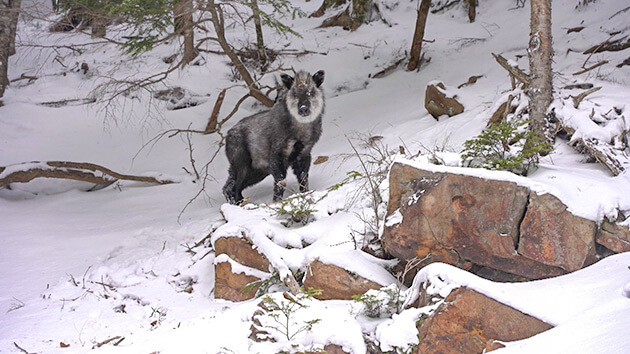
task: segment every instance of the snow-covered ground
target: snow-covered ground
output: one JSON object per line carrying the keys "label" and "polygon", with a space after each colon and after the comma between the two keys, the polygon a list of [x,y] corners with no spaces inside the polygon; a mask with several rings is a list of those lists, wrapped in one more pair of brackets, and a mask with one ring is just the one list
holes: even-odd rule
{"label": "snow-covered ground", "polygon": [[[77,182],[38,180],[0,192],[0,352],[55,352],[146,352],[269,353],[281,350],[308,350],[334,342],[355,353],[365,352],[364,334],[379,342],[382,348],[406,348],[415,342],[415,321],[426,309],[411,309],[391,318],[371,319],[361,314],[360,303],[303,299],[308,306],[296,312],[292,332],[311,320],[320,320],[308,331],[296,333],[292,342],[256,343],[247,339],[257,301],[237,303],[213,299],[214,254],[208,244],[192,247],[212,231],[233,224],[246,225],[262,235],[274,230],[274,240],[297,249],[285,260],[287,268],[298,268],[318,256],[362,270],[365,256],[343,259],[334,254],[351,250],[371,208],[359,194],[357,181],[330,192],[318,203],[313,224],[286,229],[271,217],[255,220],[264,208],[247,211],[226,205],[223,209],[231,224],[223,224],[221,187],[227,175],[227,163],[222,150],[210,166],[204,194],[186,206],[202,186],[186,171],[192,171],[187,136],[150,140],[168,128],[204,129],[219,90],[234,85],[226,57],[203,53],[204,63],[174,72],[167,82],[208,98],[202,105],[180,110],[166,110],[166,104],[141,91],[106,106],[101,104],[49,107],[38,103],[87,98],[109,78],[142,77],[167,69],[162,59],[174,53],[178,43],[164,44],[132,61],[109,42],[85,46],[83,52],[49,47],[92,42],[89,36],[75,33],[48,33],[46,20],[25,18],[19,25],[17,54],[10,58],[9,79],[27,75],[39,79],[14,81],[5,94],[0,112],[0,167],[30,161],[68,160],[97,163],[120,173],[159,175],[179,182],[161,186],[124,182],[96,191],[84,192],[90,186]],[[329,157],[328,162],[311,166],[311,187],[318,197],[345,178],[347,172],[361,168],[348,139],[359,149],[365,148],[359,136],[383,136],[379,142],[395,151],[402,144],[411,155],[420,150],[458,152],[463,142],[482,131],[498,99],[510,89],[509,77],[490,55],[497,52],[526,69],[530,6],[515,8],[515,1],[480,2],[476,23],[468,23],[463,5],[428,17],[425,49],[431,61],[418,72],[396,71],[380,80],[369,77],[399,59],[409,48],[415,22],[416,0],[379,1],[392,26],[378,20],[350,33],[339,28],[317,28],[322,19],[302,18],[285,20],[304,38],[285,37],[266,31],[266,42],[274,49],[310,50],[321,54],[282,57],[282,66],[313,71],[325,69],[326,111],[323,134],[312,155]],[[630,353],[630,254],[622,254],[605,259],[584,270],[558,278],[520,284],[496,284],[444,265],[427,266],[420,276],[432,280],[435,292],[443,295],[455,286],[467,285],[558,326],[550,331],[506,346],[504,352]],[[610,32],[621,31],[616,38],[629,34],[630,11],[617,13],[627,7],[627,0],[599,0],[587,6],[576,6],[577,1],[559,0],[553,2],[554,68],[556,88],[585,81],[604,88],[586,98],[578,110],[559,105],[558,113],[582,122],[593,110],[599,113],[618,107],[626,117],[630,108],[630,66],[614,67],[630,55],[628,51],[598,53],[589,58],[589,65],[606,59],[611,63],[577,77],[571,74],[580,70],[586,58],[583,51],[608,39]],[[588,163],[560,139],[554,151],[529,178],[502,176],[559,196],[574,213],[596,221],[630,213],[630,177],[627,173],[614,177],[602,166]],[[436,121],[423,107],[425,84],[440,79],[460,97],[466,112]],[[217,150],[217,135],[191,135],[190,139],[197,168],[201,169]],[[608,137],[630,127],[626,125],[581,125],[580,136]],[[272,182],[270,178],[244,192],[254,204],[271,202]],[[229,41],[238,45],[254,39],[253,31],[235,27],[228,30]],[[224,129],[261,108],[248,99]],[[246,90],[238,87],[227,92],[222,112],[224,116]],[[293,2],[308,14],[317,9],[321,1]],[[455,89],[474,75],[484,75],[473,85]],[[558,90],[555,95],[567,99],[581,91]],[[582,32],[567,34],[567,28],[586,26]],[[298,183],[290,176],[288,190],[296,191]],[[281,293],[274,293],[269,301],[284,302]],[[386,275],[375,270],[371,275],[385,281]],[[78,68],[86,62],[90,69],[85,75]],[[303,241],[313,246],[301,249]]]}

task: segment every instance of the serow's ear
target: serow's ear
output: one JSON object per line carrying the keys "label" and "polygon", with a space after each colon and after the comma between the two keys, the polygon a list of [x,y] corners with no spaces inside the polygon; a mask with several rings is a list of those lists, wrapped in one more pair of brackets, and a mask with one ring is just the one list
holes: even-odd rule
{"label": "serow's ear", "polygon": [[320,87],[324,80],[325,74],[323,70],[318,70],[312,77],[312,78],[317,87]]}
{"label": "serow's ear", "polygon": [[281,74],[281,80],[284,85],[287,89],[291,89],[292,86],[294,81],[294,78],[286,74]]}

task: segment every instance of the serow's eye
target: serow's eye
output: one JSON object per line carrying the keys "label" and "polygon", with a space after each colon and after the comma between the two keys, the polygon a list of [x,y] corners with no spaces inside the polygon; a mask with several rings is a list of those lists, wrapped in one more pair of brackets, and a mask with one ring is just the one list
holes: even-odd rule
{"label": "serow's eye", "polygon": [[313,91],[307,91],[306,94],[309,98],[311,96],[315,94],[314,93]]}

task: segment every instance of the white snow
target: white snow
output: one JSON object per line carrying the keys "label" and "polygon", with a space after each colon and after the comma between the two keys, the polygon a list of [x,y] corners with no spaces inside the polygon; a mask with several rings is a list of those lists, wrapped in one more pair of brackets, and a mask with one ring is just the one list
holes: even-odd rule
{"label": "white snow", "polygon": [[[415,319],[433,309],[409,309],[389,318],[371,319],[359,313],[355,302],[306,299],[293,318],[297,327],[310,320],[321,320],[289,341],[255,343],[248,338],[259,299],[238,303],[214,299],[214,264],[227,258],[215,255],[211,246],[218,237],[247,235],[281,274],[304,269],[312,260],[338,265],[383,285],[396,284],[396,279],[386,270],[393,265],[358,250],[367,242],[363,236],[399,221],[397,217],[382,220],[384,205],[372,206],[369,191],[361,181],[349,181],[333,190],[352,171],[364,172],[346,137],[363,153],[367,142],[353,137],[383,136],[378,142],[396,153],[402,145],[408,156],[397,161],[438,172],[451,172],[516,182],[538,193],[553,193],[575,214],[595,221],[630,216],[630,175],[626,172],[614,178],[603,166],[587,162],[560,138],[552,154],[542,159],[539,169],[526,178],[507,173],[457,167],[462,143],[482,131],[489,117],[511,88],[507,72],[495,63],[490,53],[501,53],[510,63],[527,69],[529,6],[515,10],[513,1],[479,2],[476,23],[469,23],[464,5],[428,17],[426,30],[425,57],[432,59],[416,73],[398,69],[380,80],[369,77],[400,59],[409,48],[415,23],[417,1],[380,1],[385,21],[375,21],[351,33],[338,28],[319,28],[322,18],[285,19],[303,38],[278,35],[265,27],[265,40],[270,48],[321,53],[281,57],[282,67],[327,72],[323,87],[327,98],[323,134],[312,155],[329,157],[328,162],[310,167],[313,208],[311,223],[285,226],[286,218],[273,211],[271,178],[244,191],[252,203],[244,207],[225,205],[221,188],[227,176],[227,161],[222,150],[208,167],[208,179],[195,181],[190,154],[200,174],[219,147],[219,136],[195,134],[154,138],[168,129],[204,129],[220,89],[235,85],[226,57],[202,52],[202,64],[177,70],[155,89],[178,86],[200,98],[197,106],[176,111],[141,89],[107,103],[84,104],[84,99],[106,97],[114,93],[105,86],[110,77],[122,80],[145,77],[169,68],[162,59],[177,52],[179,38],[132,59],[110,43],[94,43],[88,34],[48,32],[49,19],[22,18],[19,24],[17,54],[10,58],[9,80],[28,75],[38,79],[13,81],[3,96],[0,111],[0,166],[10,166],[0,176],[35,165],[19,165],[31,161],[71,161],[95,163],[125,174],[167,176],[178,183],[159,186],[125,182],[87,193],[90,184],[42,179],[0,191],[0,352],[20,352],[16,345],[30,352],[195,353],[274,353],[281,350],[314,350],[332,342],[355,354],[366,352],[365,336],[384,348],[407,350],[416,340]],[[429,292],[445,296],[453,289],[465,285],[557,326],[531,338],[509,344],[498,352],[630,353],[630,254],[608,257],[581,271],[547,280],[510,284],[493,283],[444,264],[432,264],[418,273],[415,286],[400,291],[412,295],[424,279],[430,281]],[[553,3],[554,69],[556,115],[576,129],[576,137],[609,140],[628,128],[629,66],[615,67],[629,56],[628,51],[595,53],[586,66],[606,59],[610,63],[575,77],[587,58],[583,51],[608,39],[611,31],[628,32],[627,13],[615,14],[628,6],[626,0],[603,0],[576,8],[576,1],[560,0]],[[428,82],[442,81],[467,109],[463,114],[434,120],[423,107],[423,95]],[[590,83],[603,89],[587,96],[576,110],[570,97],[583,91],[561,89],[574,83]],[[245,31],[241,26],[228,27],[227,37],[237,48],[255,39],[250,23]],[[224,117],[247,90],[240,85],[227,91],[220,116]],[[248,98],[223,130],[263,108]],[[309,14],[321,6],[321,1],[291,2]],[[484,75],[475,84],[455,89],[472,75]],[[46,0],[23,1],[31,9],[50,4]],[[294,176],[288,178],[288,196],[298,190]],[[40,103],[77,99],[63,107]],[[81,53],[60,46],[73,44],[83,44]],[[96,346],[113,337],[125,338],[115,347],[112,342]],[[567,34],[567,28],[586,26],[581,32]],[[218,46],[209,40],[204,48],[218,51]],[[387,201],[387,182],[378,186]],[[274,85],[274,75],[268,75],[262,83]],[[91,67],[85,75],[79,69],[83,62]],[[212,232],[212,237],[200,246],[193,246]],[[268,296],[285,302],[280,291]],[[205,192],[190,202],[204,184]],[[214,34],[197,31],[197,38]],[[437,159],[443,166],[428,163]],[[408,158],[422,150],[424,155]]]}

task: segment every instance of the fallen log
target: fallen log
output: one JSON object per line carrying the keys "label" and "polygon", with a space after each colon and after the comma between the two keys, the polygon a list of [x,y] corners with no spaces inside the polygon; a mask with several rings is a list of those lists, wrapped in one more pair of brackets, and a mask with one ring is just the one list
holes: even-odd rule
{"label": "fallen log", "polygon": [[156,184],[169,184],[174,182],[170,180],[160,179],[148,176],[141,176],[120,174],[105,167],[96,164],[83,162],[57,161],[40,162],[36,161],[34,162],[23,163],[2,167],[0,165],[0,188],[6,187],[12,183],[26,183],[37,178],[52,178],[67,179],[103,185],[109,185],[119,180],[135,181]]}

